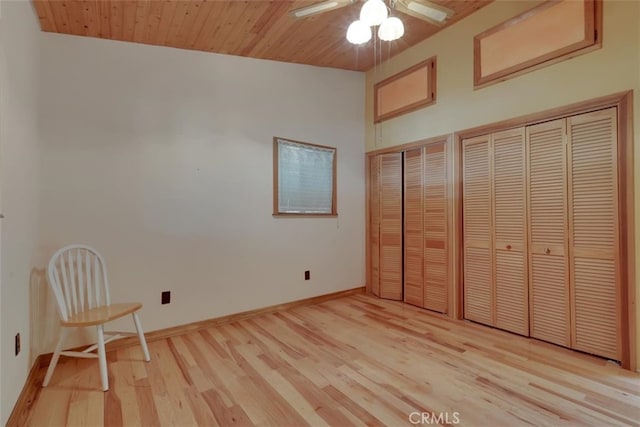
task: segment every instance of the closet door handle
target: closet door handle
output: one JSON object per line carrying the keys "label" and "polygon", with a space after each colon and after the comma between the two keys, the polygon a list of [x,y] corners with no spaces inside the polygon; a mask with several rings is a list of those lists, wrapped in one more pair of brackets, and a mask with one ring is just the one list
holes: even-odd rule
{"label": "closet door handle", "polygon": [[550,254],[551,252],[550,248],[545,248],[545,254]]}
{"label": "closet door handle", "polygon": [[513,247],[509,244],[505,246],[507,247],[506,248],[507,250],[511,250],[512,248]]}

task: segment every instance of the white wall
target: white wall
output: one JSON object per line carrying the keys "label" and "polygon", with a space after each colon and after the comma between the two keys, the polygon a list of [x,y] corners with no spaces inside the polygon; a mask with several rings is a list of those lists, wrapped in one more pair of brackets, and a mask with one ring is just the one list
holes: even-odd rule
{"label": "white wall", "polygon": [[[38,27],[37,18],[30,3],[25,1],[3,1],[0,22],[0,178],[1,204],[4,215],[0,240],[1,252],[0,321],[1,325],[0,346],[0,424],[4,425],[23,386],[31,365],[32,357],[29,350],[30,335],[29,312],[29,290],[38,236],[37,222],[38,200],[38,134],[37,121],[38,63]],[[14,335],[19,332],[22,339],[22,352],[14,357]]]}
{"label": "white wall", "polygon": [[[41,78],[42,186],[40,195],[41,259],[43,265],[54,250],[65,244],[83,242],[95,247],[106,257],[114,299],[143,301],[142,322],[147,331],[159,329],[364,285],[364,74],[345,71],[111,41],[50,34],[42,34]],[[272,218],[272,140],[273,135],[338,147],[338,218]],[[51,351],[55,332],[38,319],[39,352]],[[162,290],[172,291],[172,304],[159,305]],[[303,281],[303,270],[311,270],[311,281]],[[39,312],[44,314],[48,303],[41,298]]]}

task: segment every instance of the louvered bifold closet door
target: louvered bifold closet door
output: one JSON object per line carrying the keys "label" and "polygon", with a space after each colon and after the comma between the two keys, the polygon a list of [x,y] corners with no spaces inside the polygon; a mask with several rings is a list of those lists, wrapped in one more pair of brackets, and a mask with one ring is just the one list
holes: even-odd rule
{"label": "louvered bifold closet door", "polygon": [[402,153],[381,154],[380,175],[380,280],[380,297],[388,299],[403,300],[402,273],[402,208],[403,204],[402,195]]}
{"label": "louvered bifold closet door", "polygon": [[524,335],[529,335],[528,310],[528,299],[526,251],[526,189],[525,136],[524,127],[493,134],[494,210],[494,227],[495,291],[495,327]]}
{"label": "louvered bifold closet door", "polygon": [[570,346],[570,329],[568,259],[567,254],[568,250],[566,192],[566,120],[562,119],[525,128],[528,154],[529,212],[529,273],[530,335],[539,339],[566,346]]}
{"label": "louvered bifold closet door", "polygon": [[464,318],[489,325],[493,325],[493,265],[491,229],[492,217],[490,147],[490,135],[463,140],[463,223],[464,277]]}
{"label": "louvered bifold closet door", "polygon": [[616,108],[604,110],[568,118],[569,149],[568,154],[569,176],[569,193],[570,261],[572,301],[572,348],[621,361],[620,319],[619,300],[620,296],[618,222],[617,147],[617,131]]}
{"label": "louvered bifold closet door", "polygon": [[380,168],[381,160],[380,156],[375,156],[370,159],[370,226],[370,257],[371,273],[370,277],[371,283],[370,285],[372,293],[378,297],[380,294],[380,206]]}
{"label": "louvered bifold closet door", "polygon": [[424,148],[424,248],[424,307],[428,309],[443,313],[447,313],[448,298],[447,273],[446,214],[446,158],[445,142],[430,145]]}
{"label": "louvered bifold closet door", "polygon": [[404,218],[405,224],[404,233],[405,260],[404,273],[404,301],[410,304],[423,307],[424,280],[423,273],[423,185],[424,156],[422,147],[405,152],[404,160],[405,164],[404,169],[405,178],[404,183],[405,187],[404,194]]}

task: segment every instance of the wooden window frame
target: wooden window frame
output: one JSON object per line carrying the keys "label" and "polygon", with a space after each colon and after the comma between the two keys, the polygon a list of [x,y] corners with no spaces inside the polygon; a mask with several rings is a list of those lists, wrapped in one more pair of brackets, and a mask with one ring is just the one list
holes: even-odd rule
{"label": "wooden window frame", "polygon": [[[337,204],[337,148],[328,146],[299,141],[288,138],[273,136],[273,216],[276,217],[338,217]],[[334,156],[333,155],[332,188],[332,207],[330,213],[309,213],[279,212],[279,186],[278,173],[279,169],[278,160],[278,146],[280,140],[306,146],[329,150],[333,150]]]}
{"label": "wooden window frame", "polygon": [[584,0],[585,16],[584,28],[585,28],[584,38],[579,42],[559,48],[546,54],[532,58],[521,63],[485,76],[481,75],[481,41],[485,38],[507,28],[518,24],[522,21],[534,16],[559,3],[559,0],[549,0],[477,35],[474,38],[474,90],[502,81],[560,62],[592,51],[602,47],[602,0]]}
{"label": "wooden window frame", "polygon": [[[432,104],[436,102],[436,83],[437,57],[433,56],[398,73],[379,82],[374,85],[374,123],[378,123],[422,108]],[[428,83],[430,91],[425,98],[383,114],[379,113],[380,106],[379,103],[379,92],[381,88],[412,73],[421,68],[425,68],[425,65],[428,70]]]}

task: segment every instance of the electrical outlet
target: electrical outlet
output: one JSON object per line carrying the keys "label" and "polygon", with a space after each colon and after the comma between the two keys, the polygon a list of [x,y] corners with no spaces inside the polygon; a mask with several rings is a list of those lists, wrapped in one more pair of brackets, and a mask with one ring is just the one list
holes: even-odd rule
{"label": "electrical outlet", "polygon": [[20,333],[17,333],[15,336],[15,356],[16,356],[20,353],[21,349],[21,342]]}
{"label": "electrical outlet", "polygon": [[308,270],[306,270],[304,274],[305,280],[310,280],[310,271]]}
{"label": "electrical outlet", "polygon": [[171,295],[170,291],[163,291],[161,295],[161,304],[169,304],[171,301]]}

